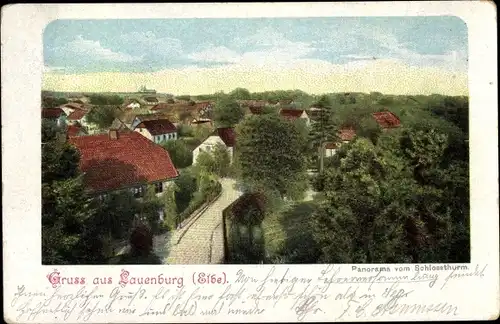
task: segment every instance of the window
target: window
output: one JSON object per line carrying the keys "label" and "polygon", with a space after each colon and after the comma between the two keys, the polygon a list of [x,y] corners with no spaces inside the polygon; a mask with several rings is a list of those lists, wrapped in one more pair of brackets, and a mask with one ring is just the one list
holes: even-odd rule
{"label": "window", "polygon": [[155,183],[155,193],[159,193],[163,192],[163,183],[161,182],[157,183]]}
{"label": "window", "polygon": [[163,136],[163,140],[166,140],[167,139],[167,135],[164,134]]}
{"label": "window", "polygon": [[139,187],[134,187],[133,189],[134,197],[139,198],[143,197],[143,191],[144,191],[142,186],[137,186]]}

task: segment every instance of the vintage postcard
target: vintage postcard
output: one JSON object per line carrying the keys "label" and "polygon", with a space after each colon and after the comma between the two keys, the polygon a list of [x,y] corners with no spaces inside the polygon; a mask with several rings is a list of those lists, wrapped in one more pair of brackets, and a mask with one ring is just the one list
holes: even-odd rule
{"label": "vintage postcard", "polygon": [[498,172],[496,8],[491,2],[318,3],[13,5],[2,8],[2,103],[4,295],[4,321],[11,323],[78,323],[387,321],[493,319],[499,316]]}

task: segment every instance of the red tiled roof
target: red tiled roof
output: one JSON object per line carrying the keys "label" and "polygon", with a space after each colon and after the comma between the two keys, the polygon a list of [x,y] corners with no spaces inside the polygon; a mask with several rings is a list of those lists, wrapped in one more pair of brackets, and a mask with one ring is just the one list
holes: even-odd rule
{"label": "red tiled roof", "polygon": [[75,137],[69,138],[69,142],[77,147],[81,156],[79,167],[81,171],[85,173],[84,178],[85,184],[90,191],[110,191],[135,186],[141,184],[176,178],[178,174],[167,151],[162,148],[137,132],[118,132],[118,139],[110,139],[109,134]]}
{"label": "red tiled roof", "polygon": [[335,149],[337,148],[337,144],[334,142],[328,142],[325,144],[325,148],[328,149]]}
{"label": "red tiled roof", "polygon": [[210,107],[211,105],[212,107],[212,102],[208,101],[204,101],[206,102],[196,102],[195,105],[197,109],[205,109]]}
{"label": "red tiled roof", "polygon": [[68,116],[68,120],[81,120],[87,113],[87,111],[83,110],[75,110]]}
{"label": "red tiled roof", "polygon": [[166,109],[174,107],[173,106],[173,104],[163,103],[159,103],[157,104],[150,109],[151,110],[153,111]]}
{"label": "red tiled roof", "polygon": [[42,118],[46,118],[50,119],[54,118],[58,118],[65,112],[60,108],[44,108],[46,109],[42,109]]}
{"label": "red tiled roof", "polygon": [[290,120],[294,120],[300,118],[304,111],[305,110],[291,109],[281,109],[280,111],[280,115],[285,118]]}
{"label": "red tiled roof", "polygon": [[235,143],[235,135],[234,128],[218,128],[217,131],[218,136],[220,137],[227,147],[234,147]]}
{"label": "red tiled roof", "polygon": [[263,107],[251,106],[250,105],[249,109],[251,113],[255,115],[256,114],[262,114],[263,112]]}
{"label": "red tiled roof", "polygon": [[399,119],[396,115],[389,111],[384,111],[382,112],[376,112],[372,114],[373,117],[380,126],[385,129],[390,128],[394,128],[399,127],[401,123]]}
{"label": "red tiled roof", "polygon": [[177,129],[174,124],[167,119],[156,119],[152,120],[145,120],[140,123],[137,127],[138,128],[144,128],[148,130],[151,135],[159,135],[171,133],[176,131]]}
{"label": "red tiled roof", "polygon": [[356,135],[356,133],[354,129],[347,128],[345,129],[341,129],[339,132],[339,136],[341,140],[346,141],[351,141]]}

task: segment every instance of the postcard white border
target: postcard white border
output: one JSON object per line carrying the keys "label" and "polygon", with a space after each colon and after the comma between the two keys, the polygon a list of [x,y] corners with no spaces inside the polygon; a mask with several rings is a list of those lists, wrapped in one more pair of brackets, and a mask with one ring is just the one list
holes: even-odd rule
{"label": "postcard white border", "polygon": [[[39,114],[41,82],[43,68],[42,35],[45,26],[51,21],[57,19],[166,18],[279,17],[380,16],[424,15],[429,16],[454,15],[467,22],[469,45],[470,141],[470,163],[472,264],[488,264],[488,275],[480,280],[471,280],[456,284],[441,297],[465,306],[458,319],[486,319],[498,316],[499,304],[498,188],[497,67],[496,9],[493,2],[456,1],[452,2],[303,3],[201,4],[136,4],[10,5],[2,7],[2,109],[3,197],[4,305],[6,318],[14,318],[13,313],[6,302],[20,284],[33,287],[45,287],[48,268],[41,266],[40,257],[40,183],[40,139]],[[294,317],[274,311],[265,317],[257,316],[249,321],[295,321]],[[68,271],[73,273],[83,270],[90,274],[108,271],[112,266],[93,267],[71,266]],[[427,317],[406,317],[399,320],[421,319],[445,319],[436,315]],[[175,266],[174,271],[200,269],[196,266]],[[311,266],[297,265],[292,268],[303,272],[311,271]],[[257,272],[266,271],[267,266],[245,266]],[[330,316],[320,316],[317,321],[334,321]],[[185,319],[190,322],[203,321],[202,317]],[[146,273],[146,267],[133,267],[138,271]],[[233,317],[223,321],[250,320]],[[228,269],[235,266],[210,266]],[[113,320],[115,317],[102,320],[98,322]]]}

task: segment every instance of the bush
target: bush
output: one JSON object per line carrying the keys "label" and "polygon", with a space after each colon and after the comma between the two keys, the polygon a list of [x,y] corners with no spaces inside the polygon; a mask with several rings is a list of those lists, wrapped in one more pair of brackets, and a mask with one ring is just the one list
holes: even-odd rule
{"label": "bush", "polygon": [[186,219],[194,213],[197,209],[201,208],[204,204],[209,202],[215,198],[219,195],[222,189],[222,185],[218,182],[214,182],[216,183],[210,185],[205,194],[199,191],[194,194],[193,198],[185,210],[180,213],[178,217],[179,223]]}
{"label": "bush", "polygon": [[177,129],[179,138],[180,137],[194,137],[194,130],[192,126],[185,124],[181,124]]}

